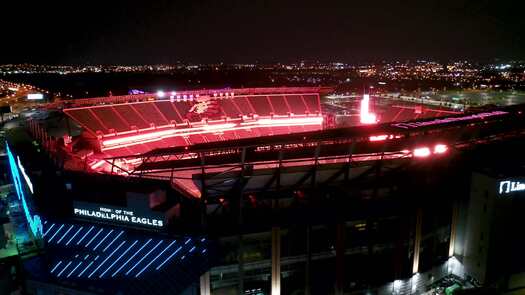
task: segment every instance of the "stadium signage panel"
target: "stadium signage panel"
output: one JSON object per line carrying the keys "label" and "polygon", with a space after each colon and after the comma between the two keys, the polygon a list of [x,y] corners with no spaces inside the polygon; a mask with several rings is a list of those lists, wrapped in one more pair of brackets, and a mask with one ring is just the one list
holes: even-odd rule
{"label": "stadium signage panel", "polygon": [[508,112],[502,111],[494,111],[490,112],[487,112],[475,114],[459,117],[454,117],[432,120],[433,121],[414,122],[396,123],[391,125],[391,126],[405,129],[409,129],[428,126],[438,125],[450,123],[466,121],[480,119],[484,119],[488,117],[500,116],[508,114]]}
{"label": "stadium signage panel", "polygon": [[512,180],[505,180],[499,182],[499,193],[500,195],[509,194],[516,192],[518,192],[525,191],[525,182],[516,181]]}
{"label": "stadium signage panel", "polygon": [[149,212],[138,212],[129,208],[104,205],[82,202],[74,202],[73,207],[74,205],[73,211],[74,215],[81,218],[97,220],[97,221],[110,222],[150,228],[155,228],[159,229],[164,227],[165,224],[163,215],[159,213]]}

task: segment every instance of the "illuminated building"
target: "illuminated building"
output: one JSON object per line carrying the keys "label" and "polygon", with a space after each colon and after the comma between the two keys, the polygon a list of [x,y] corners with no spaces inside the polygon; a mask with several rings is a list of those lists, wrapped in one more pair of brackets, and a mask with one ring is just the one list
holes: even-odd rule
{"label": "illuminated building", "polygon": [[473,173],[471,179],[470,198],[458,204],[458,226],[453,254],[461,258],[467,273],[484,285],[492,285],[497,284],[500,290],[520,293],[525,287],[523,283],[523,249],[525,241],[519,233],[525,224],[522,217],[525,206],[525,198],[524,171],[519,166],[521,159],[517,163],[515,158],[502,157],[501,162],[496,166],[485,167]]}
{"label": "illuminated building", "polygon": [[[455,205],[469,186],[463,177],[471,172],[462,168],[460,160],[479,145],[489,145],[521,136],[523,123],[520,106],[466,114],[443,113],[446,117],[403,121],[383,120],[378,123],[344,128],[328,128],[320,106],[320,88],[299,88],[254,88],[165,92],[162,97],[154,93],[86,99],[45,105],[51,110],[59,109],[75,132],[64,128],[64,134],[52,138],[47,132],[45,120],[30,119],[25,129],[40,143],[36,149],[31,142],[10,143],[34,188],[36,208],[42,219],[46,255],[38,259],[45,275],[32,277],[30,286],[45,286],[130,294],[195,291],[207,294],[215,292],[287,294],[308,288],[312,294],[341,293],[368,289],[422,290],[429,284],[426,273],[437,267],[439,276],[462,275],[461,254],[453,250],[461,244],[461,227],[456,222]],[[19,175],[18,182],[27,185],[26,176]],[[521,186],[510,183],[509,192]],[[398,109],[387,116],[395,119]],[[18,167],[14,157],[12,167]]]}

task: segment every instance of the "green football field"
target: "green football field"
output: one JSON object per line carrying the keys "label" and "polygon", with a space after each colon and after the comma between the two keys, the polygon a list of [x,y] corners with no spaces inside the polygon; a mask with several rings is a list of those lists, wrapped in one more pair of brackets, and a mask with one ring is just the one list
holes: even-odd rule
{"label": "green football field", "polygon": [[491,104],[498,105],[509,105],[525,103],[525,91],[512,91],[478,90],[462,90],[454,91],[450,91],[438,92],[428,96],[433,100],[452,102],[474,106],[478,106]]}

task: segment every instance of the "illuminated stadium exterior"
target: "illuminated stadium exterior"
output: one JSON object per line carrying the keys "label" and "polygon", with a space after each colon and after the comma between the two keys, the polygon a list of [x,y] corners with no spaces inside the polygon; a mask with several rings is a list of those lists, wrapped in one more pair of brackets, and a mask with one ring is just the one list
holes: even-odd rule
{"label": "illuminated stadium exterior", "polygon": [[[146,176],[161,179],[171,178],[172,184],[189,196],[200,197],[201,190],[187,181],[178,181],[184,178],[191,178],[195,171],[179,170],[174,174],[176,166],[167,174],[165,165],[160,169],[145,169],[143,164],[160,165],[173,157],[180,163],[198,158],[200,154],[190,151],[197,146],[221,147],[224,142],[256,143],[251,138],[285,135],[285,142],[290,134],[317,131],[328,128],[326,116],[322,112],[319,93],[325,88],[302,88],[258,88],[175,92],[86,99],[50,104],[47,108],[59,108],[76,123],[82,127],[83,133],[74,140],[68,134],[62,139],[51,140],[47,145],[56,146],[63,145],[70,155],[63,158],[65,169],[79,170],[130,176]],[[412,117],[405,117],[411,110],[400,106],[382,120],[405,120],[418,117],[446,115],[452,113],[439,111],[423,114],[412,111]],[[360,103],[361,124],[374,124],[379,122],[374,114],[369,111],[370,96],[366,95]],[[386,134],[380,132],[369,136],[369,141],[378,141],[400,137],[400,135]],[[49,138],[36,122],[30,121],[30,127],[34,135]],[[378,155],[355,155],[353,161],[364,161],[375,160]],[[387,157],[406,157],[412,155],[404,150],[397,150]],[[337,158],[317,159],[323,161],[344,162],[348,156],[343,154]],[[308,157],[295,162],[294,166],[308,166]],[[307,146],[311,150],[316,143],[306,144],[302,142],[297,147]],[[217,153],[221,156],[233,152],[217,149]],[[262,154],[267,147],[261,146],[256,149]],[[258,166],[263,170],[265,163],[261,162]],[[75,145],[82,145],[84,149],[78,149]],[[172,150],[176,155],[170,156]],[[314,160],[314,155],[308,155]]]}
{"label": "illuminated stadium exterior", "polygon": [[[464,114],[411,112],[406,117],[406,108],[393,109],[391,113],[378,116],[367,106],[371,97],[360,100],[361,126],[336,129],[323,111],[320,98],[323,88],[249,88],[168,92],[65,101],[46,105],[46,112],[58,112],[66,126],[54,134],[45,119],[29,118],[26,128],[45,153],[25,152],[23,140],[12,140],[13,154],[9,158],[17,191],[22,179],[33,179],[33,202],[43,220],[42,239],[47,250],[43,275],[32,278],[33,286],[50,281],[67,288],[89,289],[93,292],[121,292],[137,295],[154,289],[157,294],[190,292],[199,278],[201,295],[231,290],[279,294],[282,279],[286,287],[295,284],[298,276],[305,279],[300,285],[314,294],[327,291],[323,280],[340,295],[345,290],[363,290],[394,281],[391,289],[408,288],[397,281],[433,268],[457,254],[455,210],[457,196],[441,184],[453,173],[459,175],[464,172],[451,170],[461,155],[476,148],[522,137],[524,126],[521,106],[509,107]],[[319,273],[322,278],[315,282],[313,265],[332,263],[334,272]],[[376,275],[371,281],[345,263],[345,259],[364,267],[363,273]],[[292,246],[295,234],[307,240],[305,248]],[[431,208],[439,208],[451,216],[442,220]],[[323,238],[323,230],[333,229],[337,238]],[[460,176],[449,184],[451,190],[462,185]],[[345,272],[356,279],[352,286],[346,285]],[[392,262],[377,272],[382,258]],[[429,282],[422,281],[409,288],[421,289]],[[20,146],[21,165],[14,162]],[[39,216],[28,214],[29,224]],[[376,292],[388,294],[388,286]],[[421,220],[434,220],[431,227]]]}

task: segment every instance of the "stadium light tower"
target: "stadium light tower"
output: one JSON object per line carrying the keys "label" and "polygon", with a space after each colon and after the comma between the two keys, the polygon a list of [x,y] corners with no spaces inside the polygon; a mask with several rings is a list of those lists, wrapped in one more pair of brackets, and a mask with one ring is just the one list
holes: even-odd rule
{"label": "stadium light tower", "polygon": [[162,90],[158,90],[156,94],[158,98],[163,98],[165,96],[165,92]]}
{"label": "stadium light tower", "polygon": [[360,112],[360,122],[363,124],[374,124],[377,122],[375,114],[370,112],[369,108],[370,98],[369,94],[365,94],[364,93],[362,101],[361,99]]}

